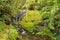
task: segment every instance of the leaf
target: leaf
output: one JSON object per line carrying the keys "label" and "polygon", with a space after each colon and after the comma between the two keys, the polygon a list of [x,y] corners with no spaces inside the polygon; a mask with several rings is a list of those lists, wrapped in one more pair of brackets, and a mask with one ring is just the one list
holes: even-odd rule
{"label": "leaf", "polygon": [[16,40],[17,36],[18,36],[18,32],[17,31],[14,27],[15,26],[10,25],[9,27],[9,31],[8,35],[9,33],[8,37],[9,35],[9,40]]}

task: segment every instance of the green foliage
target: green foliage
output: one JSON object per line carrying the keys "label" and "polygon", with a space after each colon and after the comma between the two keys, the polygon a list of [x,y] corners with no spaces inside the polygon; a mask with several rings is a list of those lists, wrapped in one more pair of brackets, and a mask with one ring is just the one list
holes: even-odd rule
{"label": "green foliage", "polygon": [[16,40],[17,36],[18,36],[18,32],[17,31],[14,27],[15,26],[10,25],[9,28],[9,33],[8,34],[9,40]]}
{"label": "green foliage", "polygon": [[[20,10],[23,8],[23,4],[25,9],[26,8],[27,11],[28,9],[26,16],[25,14],[24,18],[19,22],[16,23],[22,25],[23,28],[30,32],[32,32],[32,34],[36,34],[38,37],[38,35],[47,36],[53,39],[54,40],[59,40],[60,38],[60,0],[0,0],[0,40],[16,40],[16,39],[18,35],[18,33],[16,29],[12,24],[8,25],[5,23],[7,19],[8,20],[10,21],[11,20],[11,16],[15,16],[19,11]],[[34,32],[34,30],[38,31],[39,32]],[[23,2],[23,3],[22,4],[22,2]],[[25,4],[25,2],[26,2],[26,3]],[[52,30],[52,31],[51,32],[51,30]],[[3,36],[2,37],[2,35],[3,35]]]}
{"label": "green foliage", "polygon": [[[19,10],[20,10],[20,6],[22,6],[24,4],[20,5],[21,3],[20,4],[21,0],[0,0],[0,32],[1,36],[0,34],[0,40],[16,40],[18,33],[16,29],[13,25],[6,25],[5,23],[7,19],[8,21],[11,20],[11,16],[12,16],[16,15]],[[24,0],[24,2],[25,2],[25,1]]]}
{"label": "green foliage", "polygon": [[7,40],[8,38],[8,33],[7,35],[8,31],[7,33],[8,27],[8,25],[7,25],[3,22],[0,21],[0,40]]}
{"label": "green foliage", "polygon": [[0,32],[2,32],[6,29],[3,28],[6,28],[7,30],[8,27],[5,23],[0,21]]}
{"label": "green foliage", "polygon": [[20,23],[23,27],[27,29],[28,31],[33,32],[33,29],[35,29],[35,24],[36,24],[42,21],[41,18],[40,13],[39,15],[39,11],[35,10],[36,11],[31,10],[33,11],[29,11],[27,15],[24,17]]}
{"label": "green foliage", "polygon": [[[0,0],[0,13],[3,14],[8,13],[6,14],[15,15],[19,10],[21,5],[22,6],[25,2],[26,1],[21,0],[23,1],[19,0]],[[24,2],[24,3],[20,3],[23,2]]]}
{"label": "green foliage", "polygon": [[[39,32],[36,33],[40,35],[46,35],[50,37],[53,39],[56,40],[56,36],[54,35],[55,33],[53,32],[54,30],[57,30],[56,27],[60,27],[60,21],[59,20],[60,20],[60,17],[59,16],[60,14],[59,14],[60,13],[59,10],[60,10],[60,6],[59,6],[60,3],[58,3],[58,0],[36,0],[36,1],[34,1],[33,3],[32,2],[29,4],[29,0],[28,3],[29,5],[26,5],[28,10],[31,11],[30,13],[28,12],[28,14],[22,19],[21,23],[20,23],[24,28],[29,29],[28,31],[29,31],[34,28],[36,29],[35,27],[37,26],[34,25],[39,24],[40,26],[37,28],[40,29],[41,27],[46,26],[47,27],[47,29],[44,28],[42,28],[43,30],[41,31],[39,30]],[[40,12],[37,14],[37,12],[35,10],[38,10]],[[41,26],[41,23],[43,23],[42,25],[44,26]],[[34,11],[31,11],[31,10],[34,10]],[[35,16],[37,16],[36,18]],[[35,20],[33,20],[35,18]],[[32,19],[33,21],[31,21]],[[54,33],[53,35],[52,33]],[[32,28],[29,28],[32,27]],[[50,30],[53,30],[53,31]],[[33,8],[31,9],[31,8]],[[30,14],[28,15],[28,14]],[[38,16],[38,15],[40,15]],[[41,18],[39,19],[39,18]],[[45,24],[47,24],[45,25]],[[33,0],[32,0],[33,1]],[[38,5],[37,5],[38,4]],[[31,14],[31,15],[30,15]],[[36,14],[36,15],[35,14]],[[33,17],[33,18],[32,18]]]}
{"label": "green foliage", "polygon": [[55,14],[58,9],[56,8],[58,8],[56,4],[51,11],[50,18],[49,16],[50,21],[49,26],[51,29],[54,29],[54,26],[53,28],[54,24],[54,20]]}
{"label": "green foliage", "polygon": [[56,37],[58,38],[55,40],[60,40],[60,35]]}
{"label": "green foliage", "polygon": [[[18,36],[18,32],[17,31],[14,27],[15,26],[9,25],[9,26],[5,24],[5,23],[0,21],[0,33],[1,35],[0,36],[1,40],[7,40],[9,37],[9,40],[16,40],[17,36]],[[2,38],[1,39],[1,37],[2,37]]]}

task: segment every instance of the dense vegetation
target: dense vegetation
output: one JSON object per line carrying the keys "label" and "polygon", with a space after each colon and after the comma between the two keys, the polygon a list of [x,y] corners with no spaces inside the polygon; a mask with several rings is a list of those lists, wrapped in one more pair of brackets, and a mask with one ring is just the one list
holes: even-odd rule
{"label": "dense vegetation", "polygon": [[0,0],[0,40],[60,40],[60,0]]}

